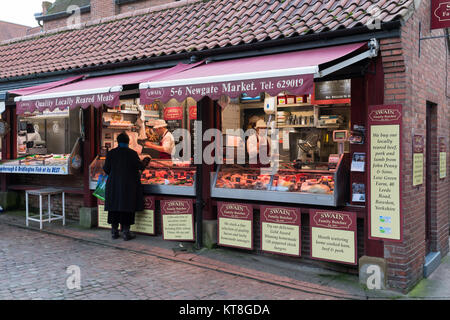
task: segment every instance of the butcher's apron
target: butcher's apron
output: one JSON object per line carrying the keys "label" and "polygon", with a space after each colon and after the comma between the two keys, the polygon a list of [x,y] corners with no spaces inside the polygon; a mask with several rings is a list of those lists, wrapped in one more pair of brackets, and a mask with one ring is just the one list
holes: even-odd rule
{"label": "butcher's apron", "polygon": [[[161,160],[162,159],[172,159],[171,154],[164,152],[160,152],[159,156]],[[163,146],[163,140],[165,136],[170,132],[167,130],[161,140],[159,144],[161,146]]]}

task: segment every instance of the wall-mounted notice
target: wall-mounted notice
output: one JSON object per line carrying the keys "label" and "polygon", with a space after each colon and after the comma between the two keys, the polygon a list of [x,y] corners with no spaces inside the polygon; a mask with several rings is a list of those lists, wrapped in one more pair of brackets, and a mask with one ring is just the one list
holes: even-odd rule
{"label": "wall-mounted notice", "polygon": [[237,203],[220,202],[217,204],[218,212],[218,244],[224,246],[234,247],[253,250],[253,205]]}
{"label": "wall-mounted notice", "polygon": [[271,206],[261,206],[260,212],[261,226],[261,250],[268,252],[296,256],[301,256],[300,246],[301,241],[300,232],[301,218],[300,209],[296,208]]}
{"label": "wall-mounted notice", "polygon": [[357,249],[356,226],[356,214],[351,212],[345,212],[326,210],[310,210],[311,242],[311,257],[315,259],[330,261],[336,261],[349,264],[357,264]]}
{"label": "wall-mounted notice", "polygon": [[130,230],[134,232],[144,234],[151,235],[155,235],[155,222],[154,224],[155,219],[154,215],[155,207],[155,197],[151,196],[145,196],[144,199],[144,211],[136,212],[135,217],[135,224],[131,226]]}
{"label": "wall-mounted notice", "polygon": [[194,241],[194,228],[193,205],[193,199],[175,199],[173,200],[160,200],[162,219],[163,240],[193,241]]}
{"label": "wall-mounted notice", "polygon": [[446,177],[447,173],[447,150],[446,146],[445,139],[444,137],[440,137],[439,140],[439,157],[440,161],[439,172],[439,177],[440,179],[444,179]]}
{"label": "wall-mounted notice", "polygon": [[424,163],[424,137],[421,135],[414,135],[413,138],[413,186],[423,185]]}
{"label": "wall-mounted notice", "polygon": [[401,241],[402,237],[401,226],[401,170],[402,166],[401,161],[401,137],[402,105],[377,105],[375,106],[369,106],[369,158],[370,162],[369,169],[368,195],[369,211],[369,225],[370,233],[369,238],[374,239],[387,239],[395,241]]}

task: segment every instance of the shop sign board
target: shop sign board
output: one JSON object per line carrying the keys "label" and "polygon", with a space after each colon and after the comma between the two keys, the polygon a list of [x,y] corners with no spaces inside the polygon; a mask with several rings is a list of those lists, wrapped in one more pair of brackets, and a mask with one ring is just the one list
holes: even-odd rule
{"label": "shop sign board", "polygon": [[423,185],[424,162],[424,136],[420,135],[414,135],[413,138],[413,186]]}
{"label": "shop sign board", "polygon": [[368,135],[369,141],[369,165],[368,184],[369,190],[368,194],[369,212],[369,239],[384,239],[394,241],[402,241],[402,220],[401,213],[402,205],[401,201],[402,179],[401,175],[402,171],[401,135],[402,129],[402,105],[377,105],[373,106],[369,106],[369,131]]}
{"label": "shop sign board", "polygon": [[329,104],[350,103],[351,99],[351,79],[346,79],[344,80],[327,81],[321,82],[316,82],[314,85],[314,93],[312,97],[312,104]]}
{"label": "shop sign board", "polygon": [[188,96],[197,101],[201,100],[203,97],[207,96],[214,100],[218,100],[223,96],[227,96],[231,98],[239,98],[243,92],[251,96],[258,96],[261,92],[265,92],[272,96],[274,96],[283,91],[287,91],[291,94],[296,95],[302,95],[311,94],[313,89],[314,75],[312,74],[301,75],[256,79],[251,79],[235,81],[223,81],[198,84],[158,88],[141,89],[141,99],[144,104],[152,103],[155,100],[159,100],[165,103],[171,99],[175,99],[178,101],[184,101]]}
{"label": "shop sign board", "polygon": [[[150,235],[155,235],[155,217],[154,213],[155,209],[155,196],[144,196],[144,210],[135,213],[135,224],[130,227],[131,231],[139,234]],[[104,210],[104,202],[100,200],[98,202],[98,228],[111,229],[111,225],[107,223],[108,212]]]}
{"label": "shop sign board", "polygon": [[105,93],[67,97],[41,99],[26,101],[19,101],[16,103],[17,109],[17,114],[22,114],[26,112],[29,112],[48,110],[52,111],[56,109],[61,109],[79,107],[86,108],[90,106],[98,107],[104,104],[113,107],[120,105],[120,92],[111,92]]}
{"label": "shop sign board", "polygon": [[447,172],[447,150],[446,146],[445,139],[444,137],[440,137],[439,140],[439,158],[440,162],[439,169],[439,178],[442,179],[446,178]]}
{"label": "shop sign board", "polygon": [[[53,166],[47,165],[25,165],[13,164],[6,162],[0,165],[0,173],[11,173],[34,174],[57,175],[69,175],[69,169],[68,165]],[[18,161],[15,162],[18,163]]]}
{"label": "shop sign board", "polygon": [[352,212],[347,212],[328,210],[320,210],[310,209],[311,242],[311,257],[315,259],[321,260],[338,262],[355,265],[357,264],[357,239],[356,214]]}
{"label": "shop sign board", "polygon": [[261,228],[261,248],[263,251],[285,255],[296,256],[301,256],[301,214],[299,208],[271,206],[261,206],[260,210]]}
{"label": "shop sign board", "polygon": [[222,202],[217,203],[218,213],[218,244],[222,246],[226,246],[252,250],[253,248],[253,206],[249,204]]}
{"label": "shop sign board", "polygon": [[162,218],[163,239],[166,240],[189,241],[194,241],[194,227],[193,204],[193,199],[174,199],[172,200],[161,200],[160,203]]}
{"label": "shop sign board", "polygon": [[432,0],[431,3],[431,22],[430,26],[432,30],[434,29],[438,29],[449,28],[450,26],[450,0]]}

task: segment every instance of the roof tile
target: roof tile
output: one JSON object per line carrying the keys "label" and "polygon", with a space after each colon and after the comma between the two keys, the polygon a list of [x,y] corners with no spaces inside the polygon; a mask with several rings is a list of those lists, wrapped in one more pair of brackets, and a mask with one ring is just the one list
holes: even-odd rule
{"label": "roof tile", "polygon": [[49,72],[56,70],[68,70],[111,63],[190,51],[196,51],[245,43],[266,41],[284,37],[291,37],[313,32],[317,33],[340,28],[350,28],[367,23],[370,18],[369,8],[379,8],[382,21],[387,22],[407,14],[413,6],[413,0],[400,1],[396,0],[260,0],[182,0],[168,5],[163,5],[109,18],[84,23],[81,29],[62,28],[50,32],[4,42],[0,44],[0,78],[13,77]]}

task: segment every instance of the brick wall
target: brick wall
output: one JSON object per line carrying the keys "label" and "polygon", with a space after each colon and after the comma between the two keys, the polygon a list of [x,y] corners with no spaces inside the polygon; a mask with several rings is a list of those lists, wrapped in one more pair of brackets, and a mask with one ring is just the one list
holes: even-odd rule
{"label": "brick wall", "polygon": [[173,0],[141,0],[139,1],[127,4],[123,4],[119,6],[118,7],[118,13],[124,13],[147,8],[154,6],[156,6],[166,4],[172,2],[177,2]]}
{"label": "brick wall", "polygon": [[91,0],[91,20],[102,19],[100,18],[110,17],[115,15],[118,13],[116,8],[115,1],[116,0]]}
{"label": "brick wall", "polygon": [[[161,5],[177,1],[171,0],[140,0],[138,1],[120,5],[116,5],[114,0],[91,0],[91,8],[90,12],[86,13],[82,13],[80,17],[80,23],[84,23],[90,21],[113,16],[124,13],[131,12],[138,10]],[[70,18],[65,17],[57,19],[43,22],[44,31],[47,31],[64,27],[68,26],[68,20],[70,26],[74,20]]]}
{"label": "brick wall", "polygon": [[[65,17],[67,18],[63,18],[47,21],[46,20],[43,24],[44,28],[44,31],[48,31],[51,30],[66,27],[77,23],[79,22],[75,22],[76,20],[69,18]],[[91,19],[91,14],[89,13],[82,13],[80,16],[80,23],[84,23],[90,21]]]}
{"label": "brick wall", "polygon": [[445,136],[448,144],[449,130],[449,101],[446,91],[446,72],[447,48],[445,39],[426,40],[421,42],[421,54],[419,58],[419,22],[422,22],[422,36],[441,35],[445,33],[441,30],[429,32],[430,9],[429,2],[422,2],[414,15],[406,21],[402,28],[401,38],[381,40],[381,52],[385,76],[385,104],[403,104],[403,130],[402,134],[403,150],[403,169],[402,173],[403,181],[402,199],[403,209],[403,231],[404,239],[402,243],[396,243],[385,241],[384,255],[388,263],[388,283],[390,287],[406,291],[412,288],[423,277],[423,266],[426,253],[426,193],[425,183],[420,186],[412,187],[412,138],[415,133],[426,137],[426,113],[427,101],[437,104],[437,109],[433,125],[436,131],[431,137],[433,146],[432,169],[431,179],[432,183],[431,200],[432,204],[431,221],[431,236],[430,243],[432,251],[440,251],[444,257],[448,252],[449,182],[449,178],[442,180],[438,179],[438,169],[437,136]]}
{"label": "brick wall", "polygon": [[[29,174],[16,174],[12,176],[11,184],[16,185],[30,185],[37,186],[60,187],[84,188],[83,174],[66,176],[37,175]],[[71,219],[78,220],[79,218],[79,208],[84,206],[84,202],[83,195],[73,194],[65,194],[65,208],[66,216]],[[31,210],[34,212],[39,213],[39,197],[35,196],[30,196],[29,201]],[[52,211],[61,212],[61,196],[52,197]],[[44,212],[47,211],[47,198],[43,196],[43,204]],[[22,195],[24,195],[24,191],[21,191]]]}

